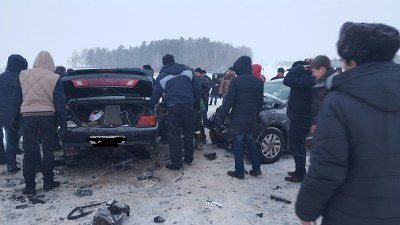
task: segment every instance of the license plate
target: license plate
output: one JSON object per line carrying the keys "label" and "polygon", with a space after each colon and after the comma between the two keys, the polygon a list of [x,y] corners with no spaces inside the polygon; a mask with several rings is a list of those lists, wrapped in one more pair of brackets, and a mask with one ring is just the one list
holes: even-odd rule
{"label": "license plate", "polygon": [[110,140],[114,140],[113,139],[117,141],[122,144],[125,143],[126,138],[124,137],[126,136],[90,136],[89,140],[92,145],[99,144],[99,142]]}

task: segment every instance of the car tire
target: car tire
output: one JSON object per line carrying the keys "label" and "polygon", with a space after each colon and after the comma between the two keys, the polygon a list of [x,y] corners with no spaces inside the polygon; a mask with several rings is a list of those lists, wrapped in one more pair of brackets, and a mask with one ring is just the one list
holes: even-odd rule
{"label": "car tire", "polygon": [[283,134],[278,128],[272,127],[268,127],[262,131],[261,130],[258,136],[257,134],[257,145],[259,152],[261,160],[261,163],[266,164],[270,164],[274,163],[279,160],[285,150],[286,146],[286,144],[285,139]]}
{"label": "car tire", "polygon": [[211,128],[210,130],[209,128],[209,136],[211,140],[212,144],[220,144],[224,142],[225,141],[223,137],[218,135],[217,134],[215,130]]}

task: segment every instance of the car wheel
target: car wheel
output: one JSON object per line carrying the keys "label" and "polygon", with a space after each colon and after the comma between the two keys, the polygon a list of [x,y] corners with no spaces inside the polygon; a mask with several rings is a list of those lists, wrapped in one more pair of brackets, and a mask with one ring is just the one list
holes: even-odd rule
{"label": "car wheel", "polygon": [[223,137],[218,135],[214,129],[209,129],[209,136],[211,140],[212,143],[215,144],[220,144],[224,142],[225,141]]}
{"label": "car wheel", "polygon": [[276,162],[280,158],[283,153],[285,149],[286,145],[283,133],[278,129],[274,127],[268,127],[267,129],[263,130],[261,134],[259,136],[258,134],[257,143],[261,159],[261,162],[265,164],[271,164]]}

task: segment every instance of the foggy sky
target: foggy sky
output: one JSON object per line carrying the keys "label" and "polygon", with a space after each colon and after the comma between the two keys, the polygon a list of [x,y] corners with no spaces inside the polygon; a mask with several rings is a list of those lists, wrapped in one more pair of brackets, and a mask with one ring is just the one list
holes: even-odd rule
{"label": "foggy sky", "polygon": [[35,57],[40,50],[47,50],[53,55],[56,65],[67,65],[67,60],[74,50],[99,46],[102,47],[115,48],[122,44],[126,47],[141,45],[142,41],[160,40],[167,38],[209,37],[211,40],[229,42],[235,46],[244,45],[251,47],[254,53],[254,62],[265,64],[274,64],[278,61],[302,59],[319,54],[326,54],[331,57],[337,57],[335,46],[340,27],[345,21],[366,22],[382,22],[400,29],[400,0],[392,0],[248,0],[124,0],[0,0],[0,68],[5,67],[7,58],[10,54],[17,53],[27,58],[30,68]]}

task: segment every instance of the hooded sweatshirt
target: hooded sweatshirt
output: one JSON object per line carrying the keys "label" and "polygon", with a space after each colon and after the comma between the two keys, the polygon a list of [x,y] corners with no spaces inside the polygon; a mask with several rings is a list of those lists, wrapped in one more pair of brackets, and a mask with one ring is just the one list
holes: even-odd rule
{"label": "hooded sweatshirt", "polygon": [[253,74],[260,80],[263,82],[267,81],[266,80],[265,77],[261,74],[262,68],[262,66],[258,64],[253,64],[252,67]]}
{"label": "hooded sweatshirt", "polygon": [[59,75],[54,73],[55,67],[53,59],[47,51],[41,51],[35,59],[32,69],[22,71],[20,75],[20,82],[22,98],[22,102],[20,107],[20,111],[23,116],[34,116],[53,115],[57,114],[61,122],[66,123],[66,108],[64,91],[62,82]]}
{"label": "hooded sweatshirt", "polygon": [[0,75],[0,124],[4,125],[9,124],[13,116],[13,111],[11,102],[13,102],[19,86],[19,75],[21,71],[27,69],[28,64],[26,59],[19,55],[11,55],[8,59],[6,71]]}
{"label": "hooded sweatshirt", "polygon": [[323,218],[323,224],[336,225],[352,225],[356,224],[381,225],[396,225],[400,224],[400,130],[400,65],[389,62],[376,62],[363,64],[336,76],[333,82],[331,90],[322,104],[318,118],[318,125],[314,134],[315,145],[311,155],[311,164],[303,182],[296,202],[296,213],[303,221],[315,221],[321,214]]}

